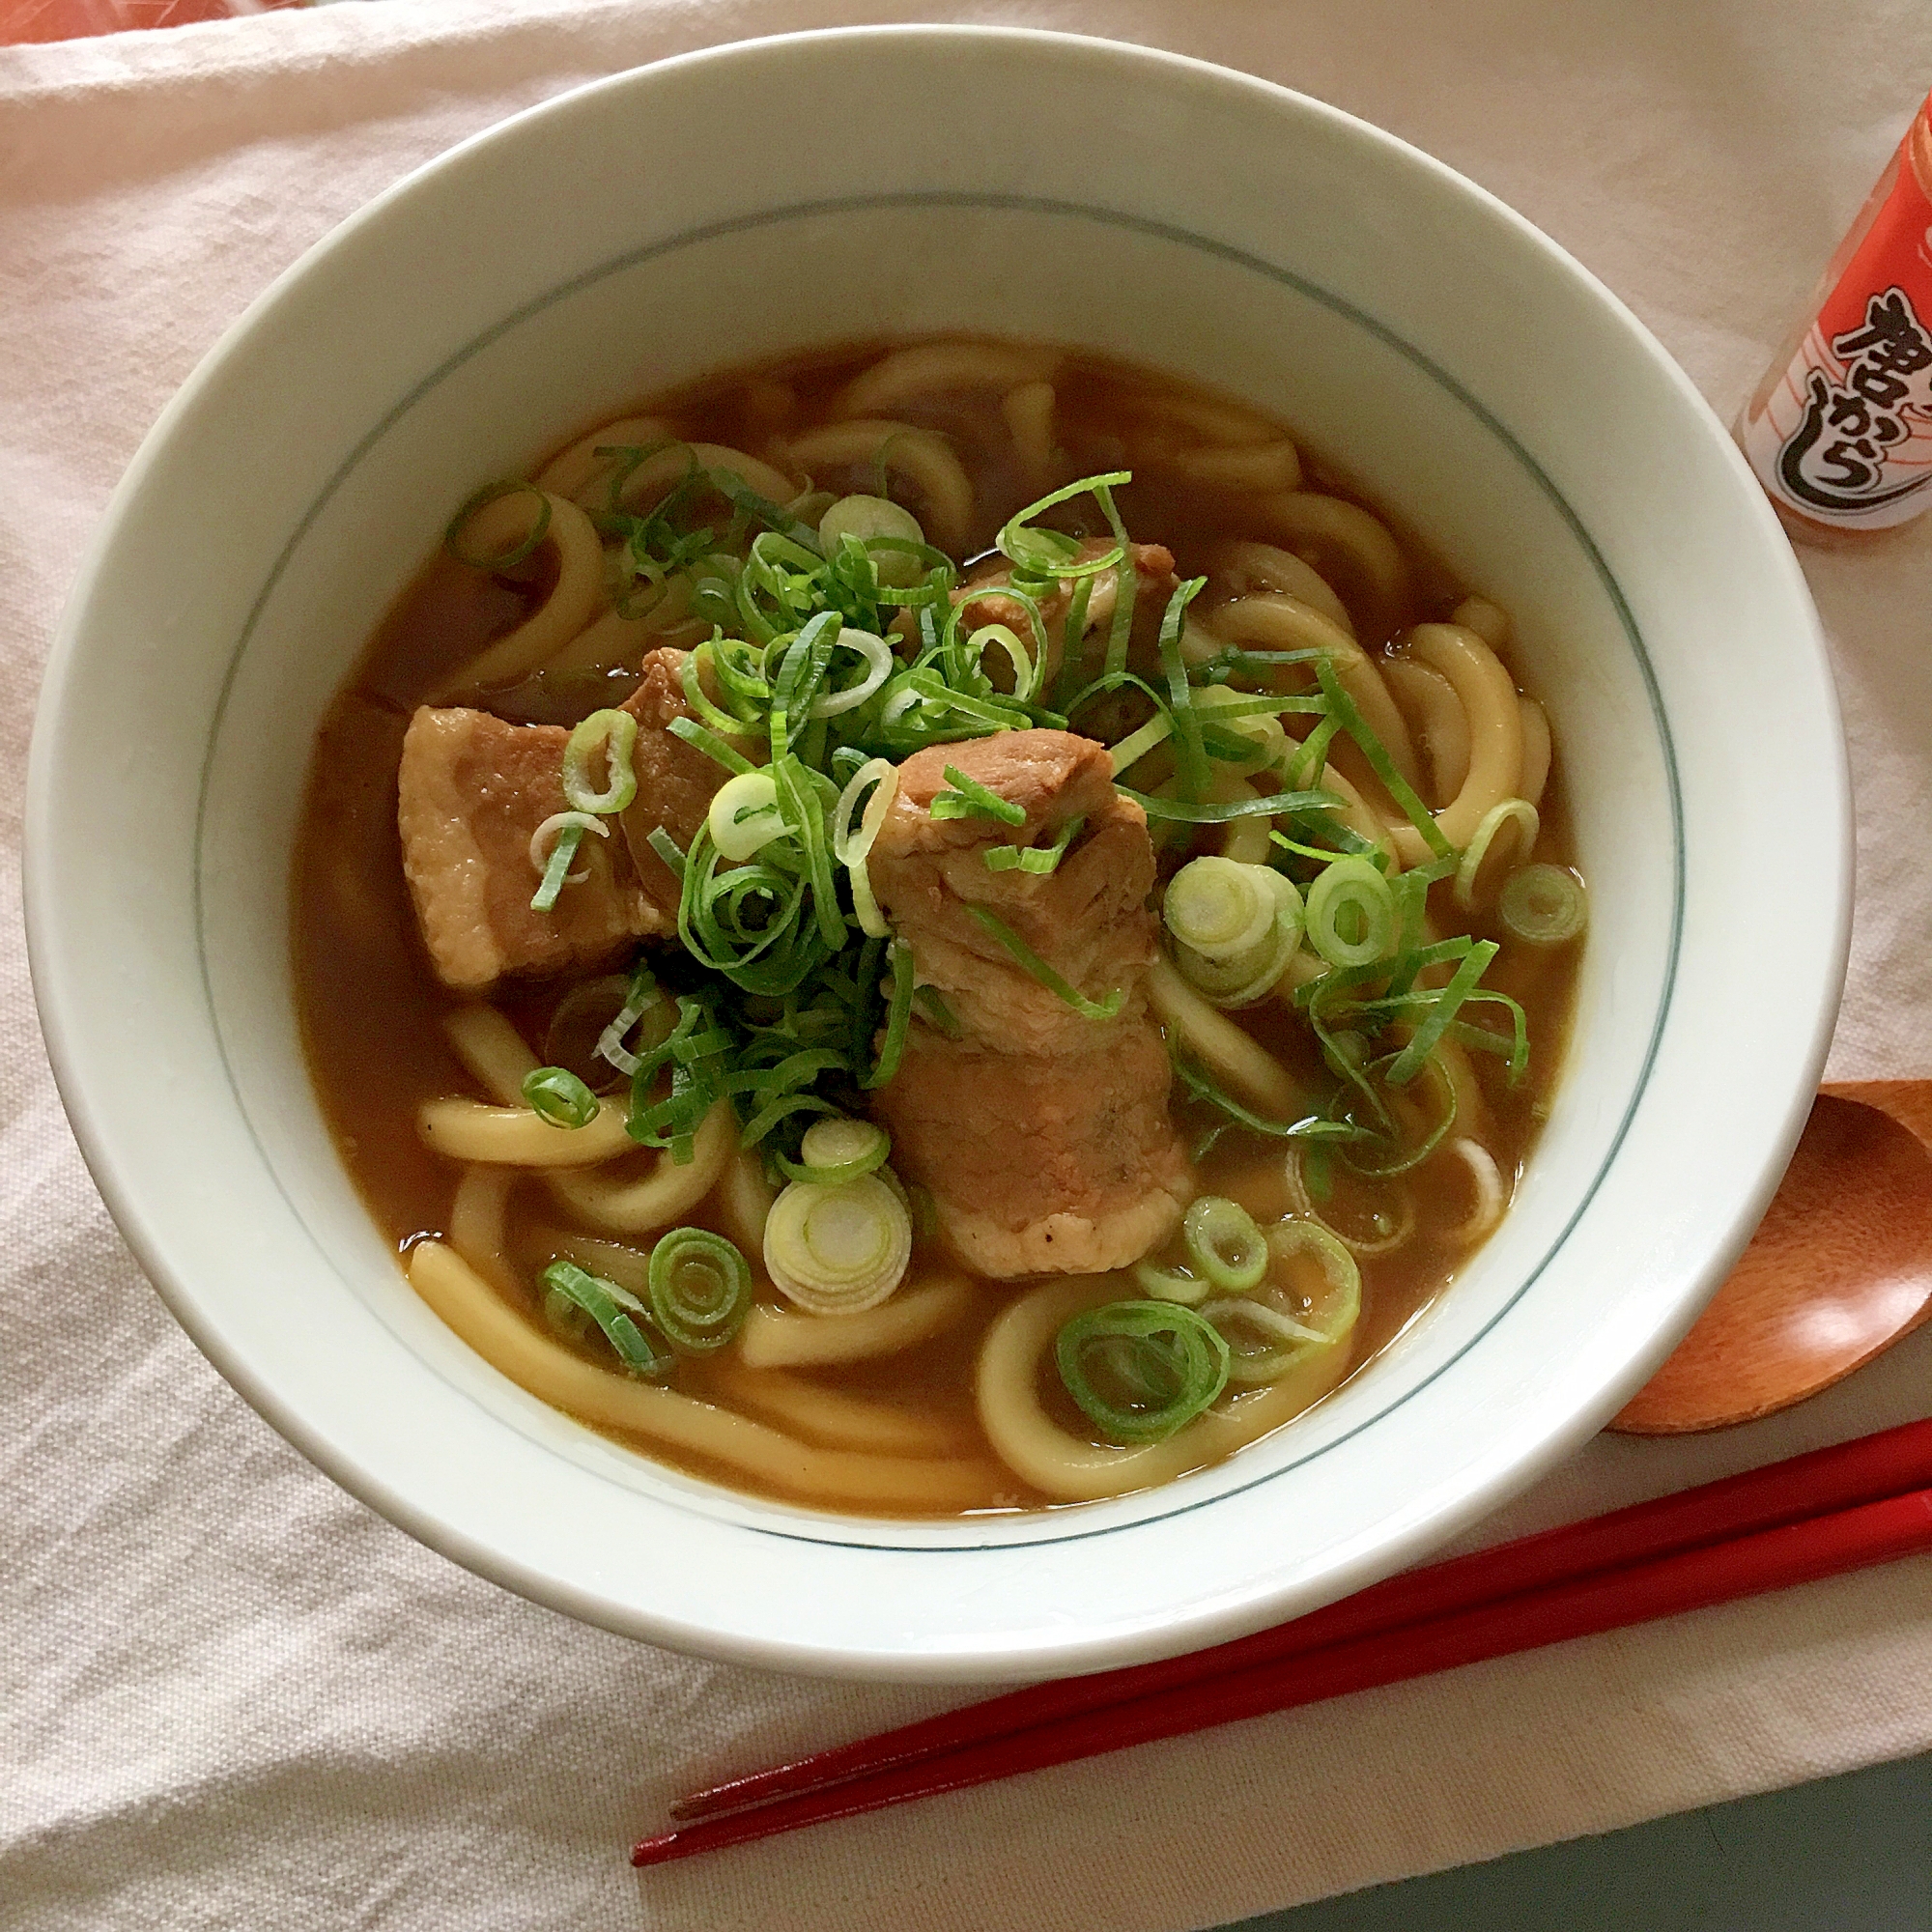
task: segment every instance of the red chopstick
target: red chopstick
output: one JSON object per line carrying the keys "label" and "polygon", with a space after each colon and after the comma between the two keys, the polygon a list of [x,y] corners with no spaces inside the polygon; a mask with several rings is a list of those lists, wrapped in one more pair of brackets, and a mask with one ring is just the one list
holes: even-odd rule
{"label": "red chopstick", "polygon": [[1540,1588],[1932,1485],[1932,1419],[1881,1433],[1397,1577],[1290,1623],[1187,1656],[1031,1687],[707,1788],[672,1804],[671,1817],[683,1823],[775,1802],[1141,1697],[1431,1619]]}
{"label": "red chopstick", "polygon": [[1514,1596],[1431,1620],[1164,1690],[732,1814],[707,1819],[639,1842],[632,1853],[634,1865],[652,1865],[918,1799],[1683,1612],[1932,1550],[1932,1486],[1899,1495]]}

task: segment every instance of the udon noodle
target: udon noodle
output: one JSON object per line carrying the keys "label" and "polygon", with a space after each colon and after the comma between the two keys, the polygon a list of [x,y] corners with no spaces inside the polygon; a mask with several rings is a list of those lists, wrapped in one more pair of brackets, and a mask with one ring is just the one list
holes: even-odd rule
{"label": "udon noodle", "polygon": [[425,1303],[512,1382],[646,1454],[736,1487],[834,1510],[934,1516],[1087,1501],[1171,1480],[1236,1452],[1317,1404],[1416,1317],[1503,1219],[1558,1066],[1586,901],[1571,859],[1547,715],[1511,668],[1511,626],[1266,416],[1145,372],[1043,346],[948,339],[796,358],[651,400],[454,508],[447,539],[380,632],[322,729],[298,848],[295,980],[317,1085],[347,1162]]}

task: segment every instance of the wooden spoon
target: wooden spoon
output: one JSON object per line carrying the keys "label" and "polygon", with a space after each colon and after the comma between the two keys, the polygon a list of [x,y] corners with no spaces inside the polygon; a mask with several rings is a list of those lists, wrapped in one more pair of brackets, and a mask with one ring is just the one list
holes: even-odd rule
{"label": "wooden spoon", "polygon": [[1620,1432],[1651,1435],[1709,1430],[1755,1419],[1804,1400],[1850,1375],[1932,1316],[1932,1080],[1848,1084],[1821,1092],[1781,1186],[1742,1260],[1676,1351],[1610,1426]]}

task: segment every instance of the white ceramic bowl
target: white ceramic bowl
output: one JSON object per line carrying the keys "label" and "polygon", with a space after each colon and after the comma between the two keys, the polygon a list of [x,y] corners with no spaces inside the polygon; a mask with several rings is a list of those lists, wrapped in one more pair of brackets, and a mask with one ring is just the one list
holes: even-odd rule
{"label": "white ceramic bowl", "polygon": [[[620,1633],[774,1666],[898,1678],[993,1679],[1096,1667],[1224,1639],[1335,1597],[1427,1553],[1599,1428],[1677,1340],[1748,1235],[1803,1124],[1840,987],[1849,898],[1847,779],[1816,618],[1783,536],[1720,427],[1654,341],[1600,285],[1525,222],[1441,165],[1329,107],[1219,70],[1118,44],[1017,32],[922,27],[810,35],[705,52],[583,89],[490,131],[416,174],[311,251],[228,333],[156,424],[114,499],[53,651],[30,777],[28,897],[36,989],[67,1108],[112,1211],[180,1321],[233,1384],[323,1469],[433,1547],[517,1590]],[[1286,417],[1519,619],[1520,669],[1551,708],[1594,901],[1575,1037],[1553,1113],[1507,1224],[1427,1317],[1317,1412],[1227,1463],[1149,1494],[1026,1518],[895,1526],[748,1500],[630,1456],[502,1381],[414,1299],[337,1163],[311,1094],[291,1012],[288,857],[315,724],[372,628],[477,478],[512,471],[597,412],[717,365],[841,339],[939,328],[1083,343],[1208,381]]]}

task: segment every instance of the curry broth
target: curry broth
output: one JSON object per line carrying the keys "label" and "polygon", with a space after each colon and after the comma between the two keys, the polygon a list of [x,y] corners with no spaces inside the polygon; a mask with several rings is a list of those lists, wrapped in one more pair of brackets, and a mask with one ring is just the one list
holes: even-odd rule
{"label": "curry broth", "polygon": [[[459,1170],[419,1141],[415,1115],[426,1099],[474,1091],[440,1022],[462,999],[439,984],[418,931],[401,864],[395,774],[412,711],[457,668],[522,622],[549,589],[543,552],[527,565],[495,578],[438,554],[385,618],[322,726],[298,836],[294,881],[294,965],[300,1026],[320,1099],[350,1176],[399,1254],[446,1229]],[[1177,481],[1147,455],[1168,431],[1161,401],[1197,394],[1141,371],[1076,355],[1056,375],[1056,430],[1066,478],[1132,467],[1136,479],[1116,496],[1134,541],[1167,545],[1185,578],[1210,544],[1269,534],[1237,493]],[[821,421],[833,395],[887,345],[867,345],[717,378],[647,406],[687,440],[759,450],[771,436]],[[966,1453],[992,1459],[974,1411],[973,1366],[984,1330],[1024,1284],[985,1282],[971,1317],[921,1345],[883,1359],[787,1373],[947,1423]],[[1439,1159],[1406,1177],[1418,1213],[1416,1236],[1394,1253],[1362,1259],[1362,1309],[1346,1372],[1353,1375],[1450,1284],[1471,1250],[1439,1238],[1468,1209],[1468,1175]],[[1576,947],[1548,952],[1506,943],[1485,982],[1524,1005],[1531,1042],[1530,1074],[1514,1093],[1483,1067],[1492,1149],[1508,1187],[1533,1144],[1562,1055],[1574,989]],[[975,483],[975,521],[968,559],[986,551],[1002,522],[1031,498],[997,408],[985,395],[910,401],[897,413],[948,436]],[[1203,1191],[1236,1197],[1264,1222],[1289,1210],[1281,1145],[1236,1130],[1224,1135],[1199,1166]],[[570,724],[629,695],[637,673],[524,680],[491,699],[511,723]],[[526,1282],[518,1312],[546,1336],[536,1277],[554,1251],[545,1240],[566,1218],[536,1176],[519,1175],[510,1196],[508,1246]],[[1305,1085],[1325,1078],[1306,1026],[1271,998],[1236,1016]],[[1465,592],[1395,524],[1415,591],[1393,630],[1447,614]],[[679,1358],[674,1387],[731,1407],[745,1370],[726,1352]],[[499,990],[495,999],[541,1057],[550,1011],[573,981]],[[1567,864],[1574,854],[1557,762],[1545,790],[1538,855]],[[988,1511],[1048,1507],[1053,1500],[1006,1474],[975,1505]],[[1100,1440],[1050,1371],[1048,1354],[1038,1391],[1062,1426]],[[636,1439],[639,1452],[742,1490],[759,1487],[742,1474]],[[1314,486],[1384,513],[1303,453]],[[1073,536],[1105,534],[1093,514],[1059,522]],[[1455,923],[1481,937],[1505,937],[1482,915]],[[723,1229],[709,1199],[684,1221]],[[594,1333],[577,1351],[609,1365],[609,1352]],[[783,1305],[751,1255],[760,1299]],[[822,479],[856,489],[877,489],[869,475]],[[916,1250],[909,1282],[938,1257]]]}

